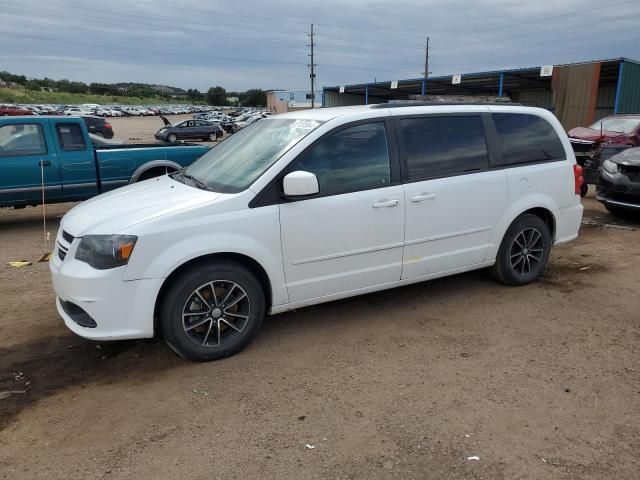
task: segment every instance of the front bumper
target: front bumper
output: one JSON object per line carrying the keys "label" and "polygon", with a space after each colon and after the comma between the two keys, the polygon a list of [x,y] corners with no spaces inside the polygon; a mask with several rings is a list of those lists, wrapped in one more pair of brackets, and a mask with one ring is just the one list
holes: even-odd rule
{"label": "front bumper", "polygon": [[[75,251],[80,239],[74,239],[70,245],[60,235],[56,242],[56,248],[49,263],[58,312],[69,329],[78,335],[93,340],[109,340],[147,338],[154,337],[154,317],[155,301],[164,279],[148,279],[128,281],[123,280],[126,266],[107,270],[97,270],[85,263],[75,260]],[[82,311],[96,324],[86,321],[86,317],[73,315]],[[61,260],[60,250],[68,250]]]}
{"label": "front bumper", "polygon": [[166,141],[166,135],[163,133],[157,133],[154,135],[155,139],[162,141]]}
{"label": "front bumper", "polygon": [[597,188],[596,199],[607,206],[634,211],[640,211],[640,181],[634,181],[622,173],[611,174],[602,169]]}

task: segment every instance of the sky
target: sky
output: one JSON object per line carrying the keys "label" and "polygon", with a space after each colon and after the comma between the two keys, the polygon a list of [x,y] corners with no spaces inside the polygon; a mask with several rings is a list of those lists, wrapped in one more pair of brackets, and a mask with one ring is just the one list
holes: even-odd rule
{"label": "sky", "polygon": [[0,0],[0,69],[30,77],[113,83],[130,81],[205,90],[217,84],[233,92],[251,88],[309,90],[309,28],[314,22],[318,87],[422,77],[424,69],[426,36],[430,37],[429,71],[432,76],[564,63],[616,57],[640,58],[640,0],[544,0],[540,1],[520,0],[324,0],[316,3],[285,0],[111,0],[102,2],[78,0]]}

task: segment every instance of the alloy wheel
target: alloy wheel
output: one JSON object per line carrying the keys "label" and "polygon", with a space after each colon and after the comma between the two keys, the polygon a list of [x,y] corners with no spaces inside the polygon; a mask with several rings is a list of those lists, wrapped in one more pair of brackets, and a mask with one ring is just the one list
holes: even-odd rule
{"label": "alloy wheel", "polygon": [[515,238],[510,249],[510,264],[512,269],[517,273],[524,276],[530,274],[532,270],[538,266],[542,260],[544,252],[544,239],[542,234],[535,228],[526,228],[519,233]]}
{"label": "alloy wheel", "polygon": [[245,290],[239,285],[233,282],[225,280],[216,280],[200,286],[189,296],[183,308],[182,315],[182,326],[187,337],[193,342],[202,347],[218,347],[231,341],[243,332],[249,320],[250,312],[250,299]]}

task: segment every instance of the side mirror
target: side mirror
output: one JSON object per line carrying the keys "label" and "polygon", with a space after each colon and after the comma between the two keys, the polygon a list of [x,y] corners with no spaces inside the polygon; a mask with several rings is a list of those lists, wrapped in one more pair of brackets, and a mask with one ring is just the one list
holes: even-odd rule
{"label": "side mirror", "polygon": [[286,175],[283,180],[283,190],[285,197],[297,198],[315,195],[319,192],[318,180],[315,174],[304,171],[295,171]]}

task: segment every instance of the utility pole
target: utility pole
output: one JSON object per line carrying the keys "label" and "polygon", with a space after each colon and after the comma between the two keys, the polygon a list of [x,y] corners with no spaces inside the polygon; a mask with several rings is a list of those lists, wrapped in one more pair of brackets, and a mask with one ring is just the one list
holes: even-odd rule
{"label": "utility pole", "polygon": [[426,46],[425,57],[424,78],[427,79],[428,77],[430,72],[429,71],[429,37],[427,37]]}
{"label": "utility pole", "polygon": [[310,72],[311,94],[311,105],[312,109],[315,108],[315,67],[317,66],[314,62],[314,48],[315,44],[314,35],[313,24],[311,24],[310,35],[309,33],[310,41],[310,45],[306,45],[310,47],[310,54],[311,62],[308,66],[310,67]]}

